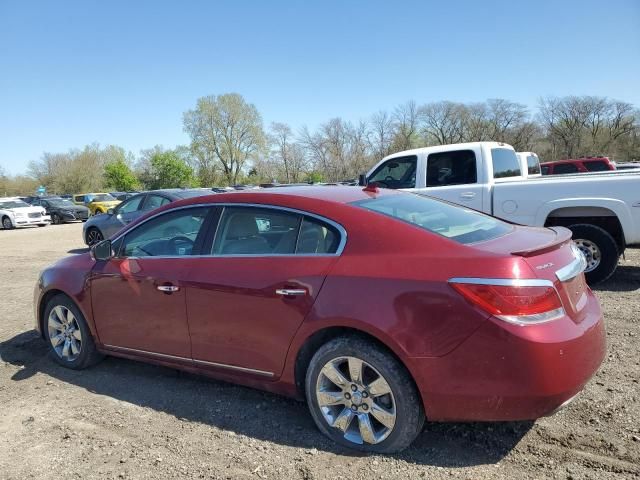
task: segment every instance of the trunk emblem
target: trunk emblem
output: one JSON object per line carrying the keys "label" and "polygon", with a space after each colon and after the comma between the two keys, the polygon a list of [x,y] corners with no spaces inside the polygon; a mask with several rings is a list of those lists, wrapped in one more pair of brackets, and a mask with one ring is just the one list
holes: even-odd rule
{"label": "trunk emblem", "polygon": [[550,263],[541,264],[543,265],[536,266],[536,269],[541,270],[549,268],[555,265],[553,264],[555,263],[548,262]]}

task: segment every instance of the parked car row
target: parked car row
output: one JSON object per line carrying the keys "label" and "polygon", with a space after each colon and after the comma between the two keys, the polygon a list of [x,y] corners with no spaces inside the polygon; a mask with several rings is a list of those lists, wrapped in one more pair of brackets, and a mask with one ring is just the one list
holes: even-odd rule
{"label": "parked car row", "polygon": [[[423,149],[387,158],[372,171],[368,187],[333,186],[273,188],[201,196],[201,192],[166,192],[148,192],[128,199],[106,215],[90,218],[108,236],[110,221],[119,231],[92,246],[90,253],[66,257],[41,273],[35,293],[36,326],[58,364],[77,370],[89,367],[108,355],[156,363],[307,400],[312,419],[324,434],[343,446],[376,453],[396,452],[409,446],[421,430],[426,417],[431,421],[529,420],[553,413],[576,397],[601,364],[605,354],[605,333],[599,302],[584,281],[585,257],[571,241],[571,231],[562,227],[541,228],[520,226],[482,213],[422,195],[425,182],[464,200],[483,199],[487,181],[518,175],[521,166],[512,148],[497,144],[470,144],[437,150]],[[417,188],[420,195],[381,188],[382,184],[392,188]],[[496,188],[497,207],[506,202]],[[479,188],[469,187],[472,177]]]}
{"label": "parked car row", "polygon": [[29,205],[18,197],[6,197],[0,199],[0,222],[3,229],[8,230],[13,229],[17,227],[37,225],[39,227],[47,226],[51,220],[42,207]]}

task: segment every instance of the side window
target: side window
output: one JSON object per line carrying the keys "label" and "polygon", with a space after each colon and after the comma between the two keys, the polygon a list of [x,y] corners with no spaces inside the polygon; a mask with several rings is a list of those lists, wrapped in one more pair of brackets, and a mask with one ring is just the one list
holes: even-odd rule
{"label": "side window", "polygon": [[168,212],[144,223],[130,232],[125,236],[120,249],[120,257],[186,256],[197,254],[195,247],[200,234],[204,234],[202,227],[209,211],[208,207],[195,207],[193,208],[181,209]]}
{"label": "side window", "polygon": [[144,198],[144,195],[140,195],[140,196],[132,198],[124,202],[116,208],[119,214],[125,214],[137,211],[139,208],[141,203]]}
{"label": "side window", "polygon": [[225,207],[215,238],[212,253],[216,255],[260,255],[291,254],[295,253],[296,243],[301,220],[301,215],[276,209],[245,207]]}
{"label": "side window", "polygon": [[477,164],[474,152],[470,150],[463,150],[459,151],[442,152],[429,155],[427,162],[427,174],[426,183],[427,187],[468,184],[477,183]]}
{"label": "side window", "polygon": [[540,174],[541,170],[539,161],[537,157],[532,155],[528,155],[527,158],[528,174]]}
{"label": "side window", "polygon": [[409,156],[390,159],[378,167],[367,180],[371,183],[375,182],[386,188],[396,189],[405,188],[414,188],[416,185],[416,176],[417,156]]}
{"label": "side window", "polygon": [[548,166],[541,166],[541,171],[542,175],[549,175],[550,173],[550,167]]}
{"label": "side window", "polygon": [[493,165],[493,178],[504,178],[518,176],[522,175],[520,163],[514,151],[506,148],[495,148],[491,150]]}
{"label": "side window", "polygon": [[74,197],[74,202],[79,203],[84,203],[85,197],[84,199],[84,195],[79,195]]}
{"label": "side window", "polygon": [[162,196],[152,194],[148,194],[146,199],[144,203],[143,210],[147,211],[155,209],[166,204],[170,203],[170,200]]}
{"label": "side window", "polygon": [[41,206],[41,201],[40,199],[36,199],[31,202],[32,207],[33,206]]}
{"label": "side window", "polygon": [[576,165],[571,163],[559,163],[554,166],[554,174],[560,174],[577,173],[578,169]]}
{"label": "side window", "polygon": [[340,243],[340,234],[334,227],[314,218],[308,217],[304,217],[301,226],[295,254],[335,254]]}
{"label": "side window", "polygon": [[587,162],[583,162],[584,165],[588,171],[608,171],[609,169],[607,164],[603,161],[591,161]]}

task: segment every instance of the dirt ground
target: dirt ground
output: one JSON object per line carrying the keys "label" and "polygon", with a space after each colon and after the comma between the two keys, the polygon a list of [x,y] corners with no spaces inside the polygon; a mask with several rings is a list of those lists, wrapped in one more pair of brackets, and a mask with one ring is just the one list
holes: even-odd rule
{"label": "dirt ground", "polygon": [[369,456],[338,448],[317,431],[304,404],[270,394],[131,361],[109,358],[89,370],[74,372],[58,366],[48,357],[45,343],[33,333],[32,292],[39,270],[62,256],[84,252],[80,224],[0,232],[0,414],[0,479],[55,478],[109,479],[113,478],[314,479],[388,479],[392,478],[613,479],[640,477],[640,358],[640,250],[629,250],[614,278],[596,289],[605,311],[608,334],[608,354],[605,362],[579,398],[565,410],[533,423],[430,424],[410,449],[396,456]]}

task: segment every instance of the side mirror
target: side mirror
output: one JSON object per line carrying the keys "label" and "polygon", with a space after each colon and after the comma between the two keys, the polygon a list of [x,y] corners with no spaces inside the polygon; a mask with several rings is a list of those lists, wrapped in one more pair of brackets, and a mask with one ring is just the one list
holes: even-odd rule
{"label": "side mirror", "polygon": [[366,174],[360,174],[359,176],[358,185],[361,186],[366,186],[368,182]]}
{"label": "side mirror", "polygon": [[114,208],[110,208],[107,210],[107,214],[109,215],[113,215],[115,212]]}
{"label": "side mirror", "polygon": [[113,255],[112,248],[111,240],[106,239],[92,246],[90,251],[92,257],[96,260],[101,261],[105,261],[111,259]]}

